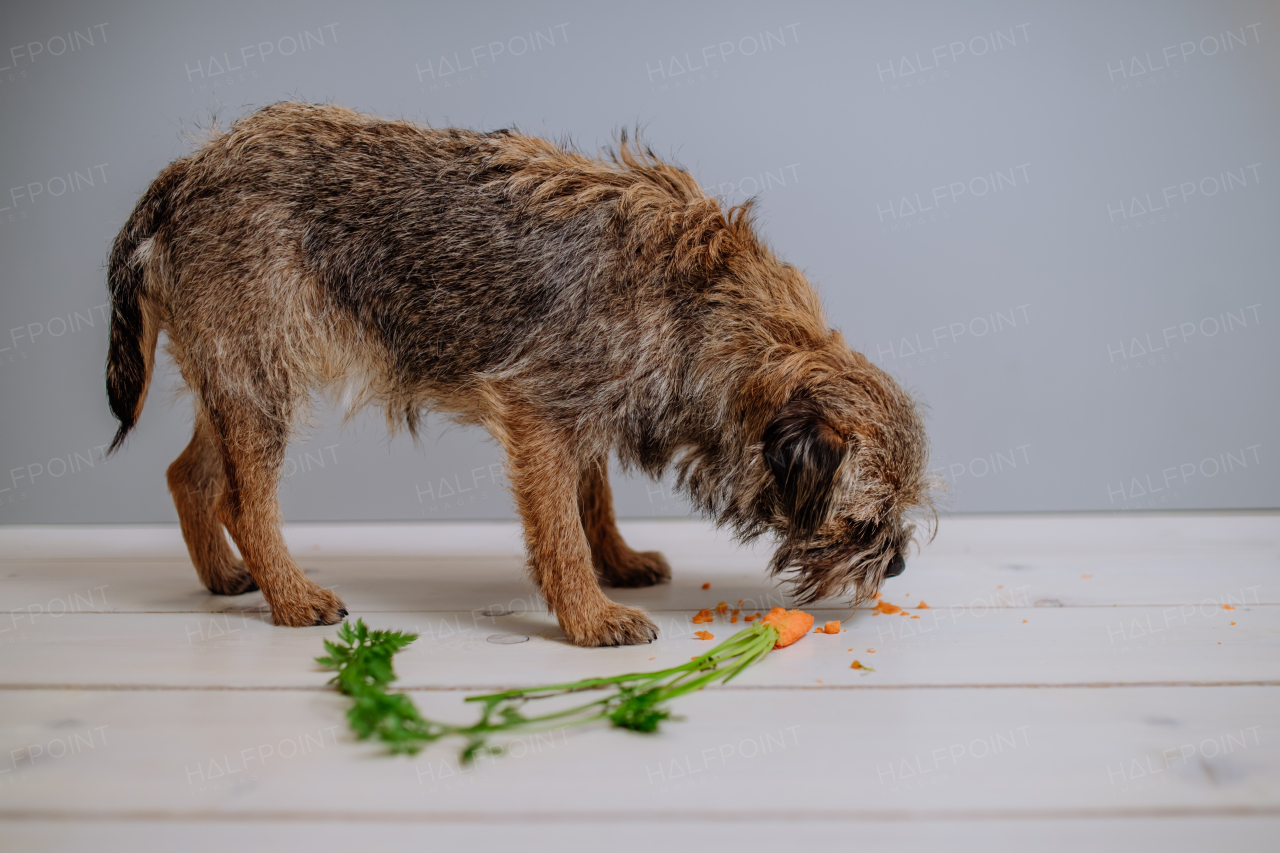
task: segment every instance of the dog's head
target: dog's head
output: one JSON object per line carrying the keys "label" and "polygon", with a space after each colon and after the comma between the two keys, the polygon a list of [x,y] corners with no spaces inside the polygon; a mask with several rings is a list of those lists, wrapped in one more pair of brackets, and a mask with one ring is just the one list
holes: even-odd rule
{"label": "dog's head", "polygon": [[927,440],[917,405],[888,375],[854,352],[852,361],[838,371],[826,372],[798,388],[767,424],[762,437],[762,452],[767,484],[760,494],[771,528],[782,540],[770,567],[775,574],[789,573],[795,594],[802,604],[850,592],[858,602],[874,596],[885,579],[903,573],[907,547],[916,530],[912,518],[931,511]]}

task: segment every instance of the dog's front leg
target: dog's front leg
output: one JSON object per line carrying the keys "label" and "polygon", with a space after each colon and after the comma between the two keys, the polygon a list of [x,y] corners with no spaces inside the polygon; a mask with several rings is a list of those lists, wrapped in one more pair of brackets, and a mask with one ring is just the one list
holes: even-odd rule
{"label": "dog's front leg", "polygon": [[657,628],[642,610],[617,604],[608,599],[601,589],[593,566],[591,550],[582,525],[578,502],[580,466],[569,451],[568,438],[527,422],[507,427],[508,474],[523,523],[533,579],[571,642],[588,647],[645,643],[657,638]]}

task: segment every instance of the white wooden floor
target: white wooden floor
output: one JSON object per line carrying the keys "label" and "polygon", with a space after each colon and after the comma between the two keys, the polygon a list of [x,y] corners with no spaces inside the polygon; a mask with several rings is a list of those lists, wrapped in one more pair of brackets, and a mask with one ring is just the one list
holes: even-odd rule
{"label": "white wooden floor", "polygon": [[[334,628],[273,628],[260,595],[214,598],[200,587],[175,527],[0,528],[0,849],[341,849],[402,841],[476,849],[647,850],[673,843],[687,849],[825,849],[1213,850],[1275,850],[1280,810],[1280,514],[944,517],[938,537],[885,590],[885,600],[911,609],[906,616],[857,612],[840,635],[810,635],[726,686],[680,700],[681,720],[654,737],[600,727],[513,743],[509,755],[462,769],[451,744],[411,759],[386,757],[347,734],[343,699],[323,686],[329,676],[311,663]],[[652,646],[594,650],[569,647],[524,580],[518,530],[508,524],[295,525],[286,532],[298,562],[374,627],[410,629],[423,636],[399,658],[400,681],[427,715],[467,721],[466,693],[671,665],[706,649],[694,627],[725,637],[740,625],[693,626],[688,617],[723,600],[763,609],[783,599],[764,575],[765,551],[744,551],[699,522],[633,522],[622,527],[635,548],[664,550],[676,572],[671,585],[611,594],[652,611],[663,633]],[[818,608],[818,622],[848,615],[835,608]],[[855,658],[876,671],[851,670]]]}

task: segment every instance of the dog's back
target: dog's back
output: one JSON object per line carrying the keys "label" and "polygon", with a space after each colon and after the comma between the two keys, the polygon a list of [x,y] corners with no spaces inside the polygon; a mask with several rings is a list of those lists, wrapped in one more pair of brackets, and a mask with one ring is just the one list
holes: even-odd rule
{"label": "dog's back", "polygon": [[470,405],[461,387],[479,375],[535,374],[548,359],[558,364],[556,385],[531,390],[561,397],[579,410],[597,396],[606,343],[672,326],[671,307],[681,300],[666,287],[647,292],[639,256],[664,249],[662,234],[621,227],[638,213],[661,226],[664,212],[684,230],[691,209],[724,226],[720,208],[681,170],[628,153],[611,165],[508,130],[484,133],[375,119],[340,107],[285,103],[262,109],[166,169],[150,188],[118,238],[111,260],[111,291],[121,329],[113,337],[108,373],[113,411],[121,421],[117,446],[138,415],[157,325],[168,331],[171,351],[190,387],[340,383],[349,410],[374,401],[387,406],[389,421],[414,426],[423,404],[439,404],[465,418]]}

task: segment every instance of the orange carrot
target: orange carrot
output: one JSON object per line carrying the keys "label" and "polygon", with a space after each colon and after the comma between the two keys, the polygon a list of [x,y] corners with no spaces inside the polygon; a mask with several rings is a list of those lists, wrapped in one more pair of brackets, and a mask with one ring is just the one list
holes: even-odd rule
{"label": "orange carrot", "polygon": [[723,614],[727,612],[728,606],[726,602],[722,601],[716,605],[715,610],[718,613]]}
{"label": "orange carrot", "polygon": [[779,636],[774,648],[782,648],[795,642],[809,630],[813,624],[814,619],[812,615],[799,610],[786,610],[781,607],[774,607],[762,620],[763,624],[771,625],[777,629]]}
{"label": "orange carrot", "polygon": [[880,601],[873,610],[878,613],[889,614],[897,614],[903,612],[902,608],[888,602]]}
{"label": "orange carrot", "polygon": [[827,621],[824,625],[822,630],[827,634],[836,634],[840,632],[840,621]]}
{"label": "orange carrot", "polygon": [[701,630],[694,632],[694,635],[703,640],[710,640],[714,638],[714,635],[707,631]]}
{"label": "orange carrot", "polygon": [[701,585],[701,589],[705,590],[709,589],[711,585],[709,582],[706,582]]}
{"label": "orange carrot", "polygon": [[862,664],[856,659],[851,665],[851,669],[863,670],[870,671],[875,671],[875,670]]}
{"label": "orange carrot", "polygon": [[931,609],[924,601],[920,601],[916,609]]}
{"label": "orange carrot", "polygon": [[702,609],[691,619],[695,624],[710,623],[714,621],[714,618],[709,609]]}

